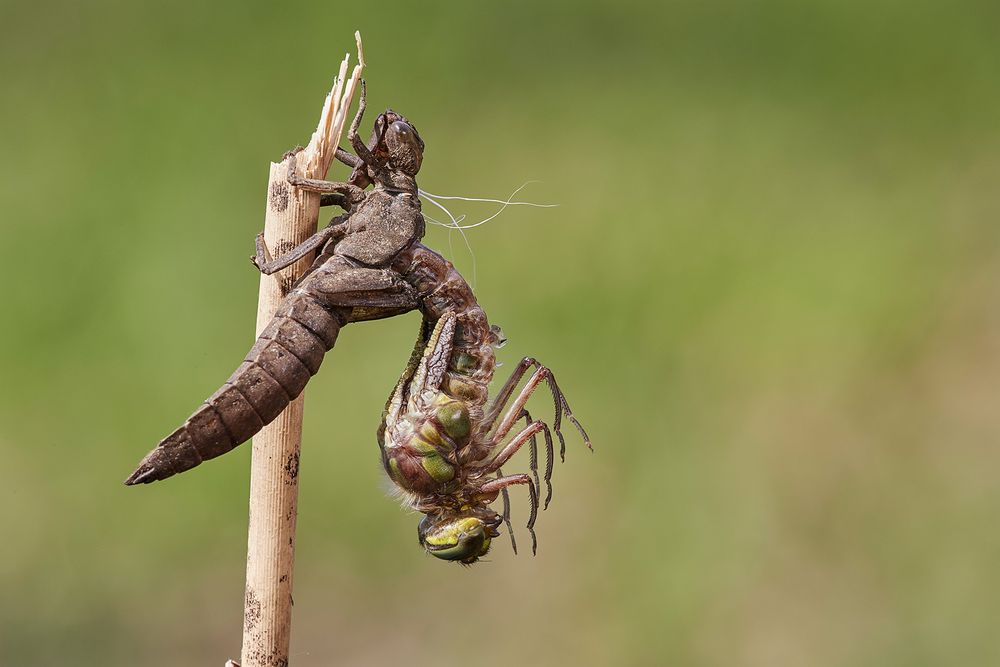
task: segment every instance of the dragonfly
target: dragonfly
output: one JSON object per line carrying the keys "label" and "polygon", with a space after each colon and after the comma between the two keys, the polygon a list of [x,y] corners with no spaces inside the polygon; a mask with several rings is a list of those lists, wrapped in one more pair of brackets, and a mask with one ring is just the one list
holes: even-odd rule
{"label": "dragonfly", "polygon": [[[419,543],[431,556],[468,565],[484,556],[505,523],[515,552],[516,544],[510,520],[509,486],[524,485],[529,491],[530,513],[527,525],[535,554],[537,543],[534,526],[538,514],[540,481],[547,487],[542,510],[551,502],[555,436],[565,458],[564,418],[572,424],[592,451],[590,438],[573,413],[551,370],[530,356],[522,359],[491,403],[488,389],[496,368],[494,348],[503,341],[498,327],[491,326],[471,287],[449,261],[420,242],[426,230],[415,177],[423,162],[424,143],[413,123],[389,109],[377,116],[368,145],[357,135],[365,109],[365,88],[362,82],[361,103],[347,135],[356,155],[338,148],[336,158],[354,169],[346,182],[302,178],[297,174],[294,154],[290,155],[289,186],[320,193],[322,205],[338,205],[346,211],[309,239],[278,258],[272,258],[260,234],[252,261],[265,275],[277,272],[311,253],[317,253],[310,268],[291,289],[236,371],[180,426],[150,451],[124,483],[135,486],[165,479],[230,451],[256,434],[301,393],[346,324],[420,310],[424,317],[413,353],[386,406],[377,435],[383,467],[407,506],[425,514],[418,527]],[[552,426],[533,418],[525,407],[529,398],[542,384],[548,387],[555,405]],[[527,443],[530,473],[504,475],[501,468]],[[542,481],[538,469],[538,437],[543,438],[546,459]],[[500,513],[490,508],[499,499],[503,500]]]}

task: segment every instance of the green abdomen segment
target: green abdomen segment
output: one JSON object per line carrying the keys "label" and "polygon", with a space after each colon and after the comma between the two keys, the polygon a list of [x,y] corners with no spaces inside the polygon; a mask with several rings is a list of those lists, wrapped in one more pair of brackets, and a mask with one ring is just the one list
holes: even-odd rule
{"label": "green abdomen segment", "polygon": [[384,463],[386,471],[392,480],[406,491],[418,494],[436,493],[445,491],[448,484],[456,478],[455,466],[446,459],[447,454],[453,449],[453,445],[443,436],[436,425],[427,422],[403,443],[389,446],[385,450]]}

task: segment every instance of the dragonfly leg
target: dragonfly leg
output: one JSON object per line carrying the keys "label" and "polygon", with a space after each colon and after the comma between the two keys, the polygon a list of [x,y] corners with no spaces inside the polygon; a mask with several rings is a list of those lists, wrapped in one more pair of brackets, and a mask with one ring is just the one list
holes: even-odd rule
{"label": "dragonfly leg", "polygon": [[537,492],[531,477],[523,473],[492,479],[481,485],[477,491],[481,495],[494,497],[505,488],[514,485],[526,485],[529,491],[530,509],[530,514],[527,526],[532,538],[532,553],[535,554],[537,550],[537,542],[534,530],[534,524],[537,517],[538,503]]}
{"label": "dragonfly leg", "polygon": [[527,369],[538,362],[532,358],[526,356],[518,364],[500,390],[489,408],[484,415],[484,423],[492,426],[504,406],[510,398],[514,390],[524,375]]}
{"label": "dragonfly leg", "polygon": [[269,275],[288,267],[312,252],[321,247],[331,239],[343,234],[343,227],[339,225],[331,225],[319,231],[287,253],[277,258],[272,258],[264,240],[263,232],[257,235],[255,242],[256,254],[250,258],[252,263],[265,275]]}
{"label": "dragonfly leg", "polygon": [[[541,421],[533,421],[526,428],[521,431],[490,461],[483,466],[482,471],[487,473],[491,473],[497,471],[502,466],[527,442],[528,442],[547,426]],[[537,473],[537,452],[536,450],[533,463],[533,472]]]}
{"label": "dragonfly leg", "polygon": [[[561,430],[563,412],[580,433],[588,447],[592,450],[592,446],[588,435],[573,414],[565,397],[550,370],[531,357],[527,357],[522,360],[500,392],[484,418],[485,428],[496,427],[492,438],[495,442],[503,438],[510,430],[527,401],[542,382],[547,384],[553,397],[555,413],[552,429],[560,441],[560,456],[564,460],[565,452],[565,440]],[[498,415],[512,394],[514,389],[530,366],[536,369],[499,423],[495,424]]]}
{"label": "dragonfly leg", "polygon": [[[350,202],[344,194],[340,193],[329,193],[321,195],[320,204],[321,207],[334,206],[338,206],[346,210],[350,209]],[[350,157],[354,157],[348,154],[344,153]],[[343,150],[338,148],[338,152]]]}
{"label": "dragonfly leg", "polygon": [[[530,469],[533,475],[535,486],[540,489],[540,483],[538,475],[537,444],[537,433],[531,435],[530,444]],[[522,409],[520,417],[525,420],[525,426],[528,427],[535,421],[526,409]],[[548,426],[543,424],[545,431],[548,431]]]}
{"label": "dragonfly leg", "polygon": [[345,182],[330,181],[319,179],[306,178],[298,175],[297,170],[297,153],[291,153],[288,158],[289,160],[287,180],[290,185],[302,190],[319,193],[338,193],[346,197],[346,203],[360,202],[364,197],[364,190],[358,186]]}
{"label": "dragonfly leg", "polygon": [[[372,154],[358,137],[358,132],[366,107],[366,82],[362,78],[358,110],[348,130],[348,141],[357,151],[357,144],[361,145],[362,149],[357,156],[350,153],[342,148],[337,147],[334,156],[338,161],[350,167],[354,170],[349,180],[351,184],[363,188],[372,183],[366,173],[367,160],[373,160]],[[350,200],[342,195],[332,194],[325,194],[321,200],[321,206],[338,205],[346,209],[350,204]]]}
{"label": "dragonfly leg", "polygon": [[[510,518],[510,503],[508,489],[505,487],[500,490],[502,500],[502,510],[501,517],[508,531],[513,551],[516,556],[517,550],[516,542]],[[499,468],[497,471],[498,478],[504,477],[502,472]]]}
{"label": "dragonfly leg", "polygon": [[360,163],[372,162],[372,155],[359,136],[358,131],[360,127],[366,107],[366,82],[362,78],[359,96],[359,104],[357,112],[348,130],[348,141],[355,150]]}
{"label": "dragonfly leg", "polygon": [[329,307],[353,308],[350,321],[376,319],[415,309],[419,306],[419,293],[396,273],[390,270],[354,266],[341,258],[334,258],[315,271],[301,286],[315,295]]}
{"label": "dragonfly leg", "polygon": [[[546,489],[546,495],[543,505],[543,509],[547,509],[552,497],[552,488],[551,479],[553,470],[554,456],[553,440],[549,426],[545,422],[533,420],[527,410],[522,410],[521,416],[525,418],[527,426],[498,454],[481,469],[485,472],[499,472],[500,466],[505,464],[523,445],[526,440],[529,444],[530,456],[530,468],[536,489],[541,489],[538,473],[538,463],[537,436],[539,432],[543,433],[546,450],[546,464],[544,478]],[[500,442],[489,443],[490,448],[495,448]]]}
{"label": "dragonfly leg", "polygon": [[[384,166],[384,162],[378,158],[371,152],[382,143],[386,129],[387,124],[382,116],[376,119],[376,126],[373,131],[376,135],[371,149],[365,145],[358,132],[366,107],[366,82],[362,78],[359,99],[359,104],[357,113],[348,131],[348,140],[360,161],[355,170],[366,165],[376,171],[381,171]],[[380,127],[379,119],[383,120]]]}

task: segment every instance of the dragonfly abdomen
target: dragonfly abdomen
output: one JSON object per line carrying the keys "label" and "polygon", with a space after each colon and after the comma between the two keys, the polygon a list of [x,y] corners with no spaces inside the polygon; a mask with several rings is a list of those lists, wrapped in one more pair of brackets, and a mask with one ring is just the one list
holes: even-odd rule
{"label": "dragonfly abdomen", "polygon": [[161,480],[192,468],[204,461],[220,456],[249,439],[277,417],[288,404],[302,392],[309,380],[318,370],[326,352],[334,346],[341,327],[346,323],[350,308],[329,308],[317,295],[310,292],[307,280],[287,297],[273,319],[262,332],[242,363],[218,391],[211,396],[176,430],[161,441],[142,461],[125,483],[130,485]]}

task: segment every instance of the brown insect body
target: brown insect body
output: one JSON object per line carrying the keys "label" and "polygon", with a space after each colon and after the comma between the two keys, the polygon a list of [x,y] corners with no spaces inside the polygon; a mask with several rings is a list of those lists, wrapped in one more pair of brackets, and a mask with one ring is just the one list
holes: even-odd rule
{"label": "brown insect body", "polygon": [[[356,137],[365,102],[363,81],[361,103],[348,135],[358,157],[337,149],[337,158],[355,168],[346,184],[298,177],[293,154],[289,155],[288,184],[301,189],[323,193],[322,203],[341,205],[347,213],[282,257],[272,260],[260,235],[254,262],[265,275],[279,270],[318,250],[309,272],[293,287],[236,372],[180,426],[147,455],[125,484],[149,483],[183,472],[246,441],[272,420],[302,391],[347,322],[382,318],[420,308],[425,318],[413,355],[389,400],[378,435],[385,470],[414,508],[426,514],[418,529],[421,545],[436,557],[470,564],[486,553],[501,521],[510,529],[508,486],[527,485],[532,505],[528,525],[535,548],[533,525],[537,514],[539,485],[537,435],[545,437],[545,507],[549,504],[554,456],[552,432],[559,438],[561,457],[566,449],[560,422],[565,414],[590,447],[589,437],[574,417],[550,370],[529,357],[522,359],[489,406],[487,389],[496,368],[493,346],[501,342],[467,283],[447,260],[419,243],[425,230],[414,176],[421,166],[424,145],[413,125],[391,110],[379,115],[368,146]],[[552,428],[532,418],[524,406],[529,397],[543,382],[551,389],[555,410]],[[531,473],[504,476],[500,469],[525,444],[529,444]],[[488,508],[501,495],[504,504],[502,515]],[[518,420],[527,425],[505,442]],[[513,393],[530,369],[531,373],[518,394]]]}
{"label": "brown insect body", "polygon": [[[325,353],[334,346],[341,327],[349,322],[386,317],[418,308],[415,290],[388,266],[400,251],[421,239],[425,230],[414,176],[422,161],[423,141],[404,117],[390,110],[378,116],[369,147],[361,143],[356,132],[364,111],[364,89],[362,101],[348,136],[362,160],[338,150],[337,158],[355,168],[349,183],[334,183],[297,177],[294,153],[290,155],[289,184],[303,189],[329,193],[323,200],[347,208],[347,214],[334,218],[329,226],[281,258],[271,261],[259,235],[257,240],[258,254],[253,260],[263,273],[274,273],[319,248],[320,252],[307,273],[291,290],[276,315],[261,334],[237,371],[178,428],[149,452],[125,483],[130,485],[161,480],[199,465],[203,461],[222,455],[253,436],[276,417],[302,390],[319,368]],[[376,187],[367,193],[362,189],[373,182]]]}
{"label": "brown insect body", "polygon": [[262,332],[242,363],[217,392],[211,396],[176,430],[165,438],[147,456],[128,480],[127,484],[146,483],[162,479],[195,467],[203,461],[220,456],[250,438],[276,418],[289,402],[300,394],[310,379],[319,369],[325,353],[334,347],[340,328],[352,320],[353,306],[358,295],[351,292],[358,276],[366,278],[366,289],[370,289],[372,281],[383,280],[385,303],[407,310],[406,300],[411,300],[405,285],[396,277],[367,268],[354,266],[342,255],[336,255],[318,266],[291,291],[271,322]]}

